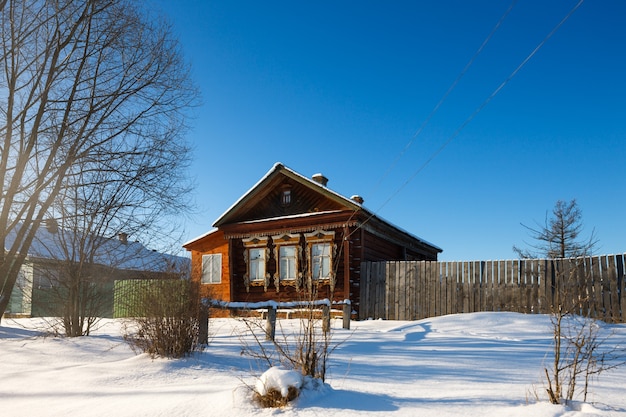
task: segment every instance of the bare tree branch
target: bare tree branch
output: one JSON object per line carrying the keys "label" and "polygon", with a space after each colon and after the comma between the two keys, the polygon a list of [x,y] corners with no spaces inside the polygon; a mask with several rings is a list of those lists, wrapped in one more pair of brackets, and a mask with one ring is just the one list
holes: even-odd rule
{"label": "bare tree branch", "polygon": [[[46,217],[52,216],[64,189],[81,185],[80,181],[90,181],[92,185],[113,180],[112,176],[98,178],[97,171],[116,174],[114,182],[130,187],[126,196],[134,196],[134,214],[144,218],[136,223],[155,226],[160,215],[186,207],[184,196],[189,187],[184,175],[189,149],[183,139],[188,108],[197,102],[198,95],[169,27],[161,18],[149,15],[133,0],[115,0],[75,2],[70,0],[34,1],[0,0],[0,206],[0,242],[7,251],[0,251],[0,314],[4,312],[18,273],[39,226]],[[92,189],[93,210],[97,210],[97,198],[111,197],[111,188],[99,195]],[[112,233],[114,228],[105,228],[101,233]],[[80,175],[83,168],[93,176]]]}

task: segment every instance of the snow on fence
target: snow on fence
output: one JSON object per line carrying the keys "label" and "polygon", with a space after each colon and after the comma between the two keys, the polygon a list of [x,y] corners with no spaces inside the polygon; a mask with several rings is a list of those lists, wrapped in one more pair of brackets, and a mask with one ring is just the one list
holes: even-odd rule
{"label": "snow on fence", "polygon": [[[267,310],[266,315],[266,340],[274,340],[275,336],[277,313],[280,310],[287,312],[293,311],[297,312],[302,310],[321,309],[322,327],[325,332],[330,330],[331,307],[336,306],[342,306],[343,328],[350,329],[351,311],[351,304],[350,300],[344,300],[340,302],[331,301],[327,299],[307,301],[277,302],[273,300],[253,303],[237,302],[227,302],[216,300],[203,300],[203,304],[207,307],[252,311]],[[208,327],[205,331],[205,323],[208,324],[208,314],[204,313],[200,319],[200,337],[201,343],[206,343],[205,339],[208,335]],[[204,312],[208,310],[203,309]]]}
{"label": "snow on fence", "polygon": [[565,259],[542,259],[487,261],[463,261],[457,262],[421,261],[363,262],[361,268],[361,285],[359,305],[359,318],[412,320],[449,314],[488,311],[507,311],[527,313],[549,313],[557,298],[568,296],[568,302],[575,306],[578,313],[607,321],[626,322],[626,296],[624,267],[626,254],[619,254]]}

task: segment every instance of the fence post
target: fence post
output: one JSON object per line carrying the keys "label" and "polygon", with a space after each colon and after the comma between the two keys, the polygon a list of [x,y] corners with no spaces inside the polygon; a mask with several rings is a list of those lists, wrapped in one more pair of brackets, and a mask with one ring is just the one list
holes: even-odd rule
{"label": "fence post", "polygon": [[324,333],[326,333],[330,331],[330,306],[326,304],[325,303],[322,307],[322,328]]}
{"label": "fence post", "polygon": [[344,300],[343,309],[343,329],[350,329],[351,315],[351,304],[350,300]]}
{"label": "fence post", "polygon": [[272,306],[268,306],[268,312],[266,322],[266,340],[274,341],[275,337],[276,321],[277,312],[276,307]]}

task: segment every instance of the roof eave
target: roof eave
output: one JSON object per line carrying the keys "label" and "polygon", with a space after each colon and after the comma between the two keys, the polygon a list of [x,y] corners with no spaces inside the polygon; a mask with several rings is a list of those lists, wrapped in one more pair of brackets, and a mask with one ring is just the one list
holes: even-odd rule
{"label": "roof eave", "polygon": [[186,242],[181,246],[186,249],[188,245],[189,246],[200,240],[205,238],[217,232],[219,230],[216,228],[214,228],[207,232]]}

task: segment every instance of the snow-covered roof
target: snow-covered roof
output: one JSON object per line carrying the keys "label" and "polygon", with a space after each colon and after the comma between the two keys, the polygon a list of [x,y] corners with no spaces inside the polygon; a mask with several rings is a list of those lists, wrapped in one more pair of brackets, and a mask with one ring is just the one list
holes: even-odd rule
{"label": "snow-covered roof", "polygon": [[[267,173],[222,214],[218,218],[213,224],[215,228],[234,210],[253,194],[255,190],[269,178],[278,172],[282,172],[294,178],[301,183],[310,187],[316,189],[337,200],[349,207],[355,210],[360,210],[371,219],[373,218],[394,228],[399,231],[432,247],[439,251],[443,250],[432,243],[409,232],[380,217],[374,213],[365,208],[362,203],[342,195],[330,189],[326,186],[291,169],[278,161]],[[211,233],[211,232],[191,240],[189,243],[195,241]],[[269,219],[263,219],[264,222]]]}
{"label": "snow-covered roof", "polygon": [[182,246],[185,247],[190,244],[200,239],[202,239],[215,233],[220,229],[214,228],[209,231],[184,243]]}
{"label": "snow-covered roof", "polygon": [[[112,238],[92,237],[94,250],[94,263],[113,267],[117,269],[159,272],[186,270],[190,263],[189,258],[167,254],[146,248],[142,243],[129,241],[125,242],[118,238]],[[38,230],[28,252],[28,257],[59,260],[66,260],[70,258],[78,261],[78,245],[74,245],[70,242],[77,240],[77,235],[67,230],[59,229],[53,233],[42,225]],[[7,247],[11,247],[15,239],[15,231],[13,230],[8,234],[6,243]]]}
{"label": "snow-covered roof", "polygon": [[318,188],[328,193],[341,200],[346,204],[355,208],[359,208],[362,206],[354,201],[349,199],[321,184],[287,167],[280,162],[276,162],[269,171],[221,215],[218,218],[214,223],[214,226],[219,224],[224,217],[225,217],[252,193],[256,189],[264,182],[275,173],[281,171],[288,173],[299,180],[299,181],[312,187]]}

